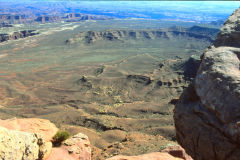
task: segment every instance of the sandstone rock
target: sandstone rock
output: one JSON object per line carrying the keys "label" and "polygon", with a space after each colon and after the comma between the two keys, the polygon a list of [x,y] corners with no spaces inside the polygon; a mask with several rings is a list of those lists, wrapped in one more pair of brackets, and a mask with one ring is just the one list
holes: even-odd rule
{"label": "sandstone rock", "polygon": [[137,156],[120,156],[122,155],[115,156],[111,158],[107,159],[108,160],[192,160],[192,158],[188,155],[187,155],[182,147],[178,146],[170,146],[160,152],[156,152],[147,154],[145,154]]}
{"label": "sandstone rock", "polygon": [[155,152],[153,153],[152,153],[136,156],[120,156],[122,155],[117,156],[107,159],[108,160],[181,160],[183,159],[174,157],[167,153]]}
{"label": "sandstone rock", "polygon": [[59,147],[57,148],[53,148],[50,157],[46,160],[91,160],[91,149],[89,140],[87,136],[81,133],[77,134],[72,137],[63,142],[63,144]]}
{"label": "sandstone rock", "polygon": [[[44,151],[48,149],[44,147],[45,143],[38,135],[31,133],[23,132],[19,131],[9,130],[3,127],[0,127],[0,159],[11,160],[36,160],[40,158],[40,156],[39,151],[41,147]],[[42,156],[44,157],[44,153]],[[38,143],[41,142],[43,143]]]}
{"label": "sandstone rock", "polygon": [[175,157],[180,158],[186,160],[193,160],[185,151],[182,147],[177,145],[178,146],[170,146],[160,152],[164,152],[163,153],[165,152]]}
{"label": "sandstone rock", "polygon": [[193,158],[195,160],[215,159],[222,160],[237,160],[240,156],[240,149],[238,146],[240,138],[240,128],[239,124],[240,118],[240,69],[239,71],[240,63],[240,40],[239,42],[240,32],[239,25],[240,9],[234,12],[225,23],[214,44],[215,45],[208,48],[202,56],[202,61],[198,70],[194,83],[187,88],[182,95],[179,102],[176,106],[174,112],[174,117],[176,130],[177,140],[183,147]]}
{"label": "sandstone rock", "polygon": [[44,143],[40,146],[39,151],[39,159],[45,160],[50,156],[52,149],[52,143],[51,142],[48,142]]}
{"label": "sandstone rock", "polygon": [[214,44],[216,47],[220,46],[224,46],[239,47],[240,45],[240,23],[239,19],[240,11],[239,9],[232,14],[224,24],[224,25],[221,29],[220,33],[218,34],[217,38],[214,43]]}
{"label": "sandstone rock", "polygon": [[184,73],[184,77],[186,80],[190,80],[190,79],[195,77],[200,64],[200,57],[198,56],[192,55],[183,66]]}
{"label": "sandstone rock", "polygon": [[57,133],[58,129],[55,125],[48,120],[36,118],[32,118],[22,119],[12,118],[14,119],[0,120],[0,126],[13,130],[21,131],[25,132],[36,133],[42,136],[45,141],[51,141],[53,136]]}
{"label": "sandstone rock", "polygon": [[91,151],[89,139],[86,135],[80,133],[64,141],[64,142],[61,146],[56,148],[52,148],[52,144],[50,141],[55,134],[57,133],[58,129],[55,125],[48,120],[40,119],[36,118],[20,119],[15,118],[11,119],[5,120],[0,120],[0,137],[0,159],[13,160],[66,160],[91,160]]}

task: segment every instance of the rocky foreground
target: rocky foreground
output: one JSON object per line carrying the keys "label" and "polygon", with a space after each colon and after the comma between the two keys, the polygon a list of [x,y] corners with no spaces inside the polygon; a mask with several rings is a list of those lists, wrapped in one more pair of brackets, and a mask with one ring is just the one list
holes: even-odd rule
{"label": "rocky foreground", "polygon": [[[55,125],[48,120],[41,119],[35,118],[22,119],[12,118],[14,119],[0,120],[0,150],[0,159],[11,160],[91,160],[91,149],[89,140],[87,136],[81,133],[76,134],[64,141],[63,141],[61,145],[53,148],[52,142],[53,136],[57,133],[58,129]],[[123,160],[121,159],[130,160],[170,160],[191,160],[191,159],[180,146],[170,146],[162,151],[138,156],[118,156],[110,158],[109,160]]]}
{"label": "rocky foreground", "polygon": [[80,133],[71,137],[62,143],[61,147],[53,147],[52,143],[52,139],[59,129],[52,123],[48,120],[34,118],[24,119],[19,119],[13,118],[15,119],[0,120],[0,149],[1,147],[0,154],[0,159],[11,160],[71,160],[75,160],[79,159],[86,160],[91,160],[91,152],[90,143],[87,136]]}
{"label": "rocky foreground", "polygon": [[196,77],[194,83],[185,90],[180,99],[180,103],[177,104],[174,113],[174,117],[176,130],[177,140],[195,160],[238,160],[240,156],[240,149],[239,145],[240,135],[240,59],[240,23],[239,19],[240,15],[240,8],[234,12],[224,24],[213,45],[206,50],[202,56],[202,60]]}

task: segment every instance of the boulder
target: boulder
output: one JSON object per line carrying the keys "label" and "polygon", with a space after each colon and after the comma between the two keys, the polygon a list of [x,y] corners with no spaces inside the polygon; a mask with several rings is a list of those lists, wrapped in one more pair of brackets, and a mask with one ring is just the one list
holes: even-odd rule
{"label": "boulder", "polygon": [[91,151],[90,142],[87,136],[81,133],[79,133],[64,141],[62,145],[59,147],[53,148],[50,156],[49,156],[47,160],[91,160]]}
{"label": "boulder", "polygon": [[[23,132],[19,131],[9,130],[3,127],[0,127],[0,159],[11,160],[36,160],[45,157],[45,153],[49,152],[48,148],[45,148],[46,143],[44,141],[39,135],[31,133]],[[42,151],[46,151],[47,152],[42,152]]]}
{"label": "boulder", "polygon": [[185,151],[181,146],[177,145],[178,146],[170,146],[160,152],[171,154],[169,155],[171,155],[177,158],[180,158],[184,160],[193,160]]}
{"label": "boulder", "polygon": [[155,152],[147,154],[140,155],[136,156],[120,156],[122,155],[115,156],[111,158],[107,159],[108,160],[192,160],[192,158],[188,155],[186,153],[183,148],[177,145],[178,146],[170,146],[160,152]]}
{"label": "boulder", "polygon": [[64,141],[60,147],[56,147],[52,148],[52,143],[51,141],[55,134],[57,133],[58,129],[55,125],[48,120],[43,119],[33,118],[22,119],[12,118],[14,119],[0,120],[0,149],[1,147],[0,154],[0,159],[23,160],[21,159],[28,160],[87,160],[91,160],[91,151],[90,144],[89,140],[87,136],[81,133],[79,133]]}
{"label": "boulder", "polygon": [[57,133],[58,129],[55,125],[56,124],[51,123],[49,120],[36,118],[28,118],[24,119],[12,118],[14,119],[0,120],[0,126],[7,128],[7,129],[20,131],[32,133],[36,133],[42,136],[45,141],[51,141],[55,134]]}
{"label": "boulder", "polygon": [[152,152],[154,153],[145,154],[137,156],[120,156],[122,155],[117,156],[107,159],[108,160],[182,160],[182,159],[174,157],[167,153],[156,152]]}
{"label": "boulder", "polygon": [[240,32],[240,22],[238,17],[240,17],[240,9],[237,9],[229,18],[225,23],[214,44],[214,46],[209,47],[202,55],[201,63],[194,81],[182,94],[174,110],[174,117],[177,140],[191,157],[195,160],[215,159],[220,160],[238,160],[240,156],[239,139],[240,141],[240,67],[240,59],[239,61],[240,53]]}

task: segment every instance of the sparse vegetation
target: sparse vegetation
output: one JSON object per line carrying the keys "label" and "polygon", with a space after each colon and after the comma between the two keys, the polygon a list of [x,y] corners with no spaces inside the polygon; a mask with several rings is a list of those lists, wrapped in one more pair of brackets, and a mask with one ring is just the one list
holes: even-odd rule
{"label": "sparse vegetation", "polygon": [[[60,128],[65,127],[72,135],[80,132],[87,133],[92,140],[92,144],[98,148],[103,149],[112,143],[121,142],[125,138],[124,149],[115,150],[120,154],[142,154],[143,152],[158,151],[161,146],[172,143],[174,134],[172,112],[173,104],[169,103],[173,98],[177,98],[188,84],[183,75],[185,61],[193,54],[199,56],[206,47],[211,43],[200,38],[191,37],[184,33],[176,36],[173,32],[170,38],[155,36],[159,38],[128,38],[127,33],[123,42],[107,40],[96,41],[89,46],[80,41],[72,45],[65,45],[64,41],[73,37],[81,32],[90,31],[96,32],[111,29],[117,31],[133,30],[137,33],[142,31],[151,33],[160,29],[169,27],[173,24],[159,21],[137,20],[130,20],[109,20],[92,22],[87,20],[84,24],[76,22],[72,24],[68,23],[70,29],[64,30],[67,23],[51,23],[31,26],[31,29],[45,32],[41,34],[16,41],[10,41],[6,43],[1,43],[0,51],[3,56],[0,59],[0,66],[2,70],[0,88],[2,95],[2,100],[7,107],[1,108],[1,117],[8,117],[12,115],[27,117],[39,117],[51,120]],[[65,131],[59,131],[54,138],[53,145],[58,147],[70,135]],[[93,152],[93,159],[102,158],[105,153],[109,155],[113,154],[113,147],[101,152]],[[16,29],[23,30],[28,30],[27,26],[23,25]],[[34,84],[34,92],[19,92],[19,90],[29,91]],[[13,26],[10,31],[15,31]],[[60,32],[55,32],[56,28]],[[189,27],[185,25],[180,26]]]}
{"label": "sparse vegetation", "polygon": [[60,146],[62,142],[70,137],[70,133],[66,132],[68,131],[63,130],[59,130],[53,138],[52,142],[54,146]]}

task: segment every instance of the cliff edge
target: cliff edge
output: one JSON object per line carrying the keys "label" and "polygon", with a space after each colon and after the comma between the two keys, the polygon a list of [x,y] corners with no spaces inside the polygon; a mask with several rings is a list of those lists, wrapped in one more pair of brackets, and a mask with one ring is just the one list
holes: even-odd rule
{"label": "cliff edge", "polygon": [[201,59],[201,63],[194,82],[182,94],[179,102],[176,106],[174,112],[174,118],[176,130],[177,141],[181,144],[188,154],[192,156],[194,160],[203,160],[208,159],[215,160],[237,160],[240,156],[240,149],[239,145],[240,137],[240,59],[240,8],[232,14],[224,24],[213,45],[208,48],[203,54]]}

